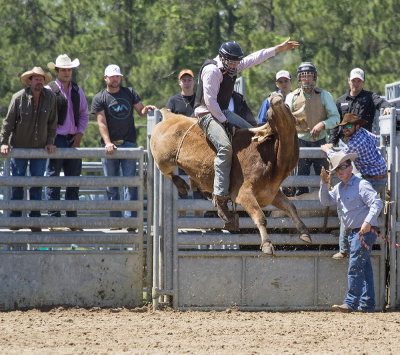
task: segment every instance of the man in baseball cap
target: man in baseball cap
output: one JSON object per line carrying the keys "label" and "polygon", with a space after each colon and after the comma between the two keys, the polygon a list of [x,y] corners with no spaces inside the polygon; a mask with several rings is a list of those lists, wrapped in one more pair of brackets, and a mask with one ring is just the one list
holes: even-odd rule
{"label": "man in baseball cap", "polygon": [[[278,89],[277,92],[281,94],[285,100],[287,94],[290,93],[291,89],[292,82],[290,73],[285,70],[281,70],[276,73],[276,80],[275,84]],[[269,98],[270,94],[263,102],[260,108],[257,119],[258,120],[258,124],[262,124],[266,123],[267,119],[267,112],[270,107]]]}
{"label": "man in baseball cap", "polygon": [[[368,131],[372,132],[376,111],[377,110],[383,109],[383,115],[387,115],[390,114],[391,108],[391,104],[379,95],[373,92],[364,90],[363,88],[365,83],[365,72],[360,68],[355,68],[350,71],[348,79],[349,91],[338,98],[336,102],[340,117],[340,121],[342,121],[345,114],[348,113],[353,113],[358,115],[360,119],[366,120],[364,127]],[[339,140],[344,138],[344,132],[340,127],[336,127],[330,130],[329,142],[335,145],[339,145]]]}

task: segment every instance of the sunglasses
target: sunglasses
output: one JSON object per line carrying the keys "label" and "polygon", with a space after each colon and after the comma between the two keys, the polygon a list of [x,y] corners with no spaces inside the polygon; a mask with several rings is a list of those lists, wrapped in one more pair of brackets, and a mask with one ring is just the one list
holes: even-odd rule
{"label": "sunglasses", "polygon": [[350,166],[352,164],[344,164],[340,166],[335,169],[336,171],[339,170],[344,170]]}
{"label": "sunglasses", "polygon": [[349,124],[348,124],[344,125],[345,130],[346,129],[350,129],[348,130],[352,129],[353,125]]}

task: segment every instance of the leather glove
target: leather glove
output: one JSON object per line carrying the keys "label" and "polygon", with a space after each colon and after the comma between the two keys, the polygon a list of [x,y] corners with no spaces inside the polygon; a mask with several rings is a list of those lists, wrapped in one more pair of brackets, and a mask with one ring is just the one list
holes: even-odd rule
{"label": "leather glove", "polygon": [[223,125],[229,138],[231,142],[232,140],[232,139],[235,133],[236,129],[236,128],[233,124],[228,122],[229,121],[225,121],[223,124]]}

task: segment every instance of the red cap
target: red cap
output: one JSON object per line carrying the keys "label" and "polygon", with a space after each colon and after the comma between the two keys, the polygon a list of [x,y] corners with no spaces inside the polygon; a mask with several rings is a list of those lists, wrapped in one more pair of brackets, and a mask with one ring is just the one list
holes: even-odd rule
{"label": "red cap", "polygon": [[186,74],[192,76],[190,77],[194,78],[194,74],[193,74],[192,70],[188,69],[185,69],[181,70],[178,76],[178,80],[180,80],[182,76]]}

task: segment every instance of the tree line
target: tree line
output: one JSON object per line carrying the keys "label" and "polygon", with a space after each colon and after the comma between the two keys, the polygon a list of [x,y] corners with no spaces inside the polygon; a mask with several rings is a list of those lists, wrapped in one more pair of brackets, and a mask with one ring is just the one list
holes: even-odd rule
{"label": "tree line", "polygon": [[[289,37],[300,42],[300,47],[294,51],[280,55],[242,73],[246,80],[246,97],[250,107],[256,114],[264,98],[275,89],[275,73],[282,68],[291,72],[295,88],[297,67],[301,61],[312,61],[318,69],[318,85],[331,93],[335,99],[348,89],[347,79],[349,71],[355,67],[361,67],[366,73],[365,88],[383,95],[385,84],[400,80],[400,55],[399,16],[400,0],[344,0],[330,1],[310,0],[85,0],[78,1],[70,0],[51,1],[47,0],[0,0],[0,65],[0,118],[4,119],[12,94],[23,88],[19,78],[22,73],[38,65],[47,71],[47,63],[55,60],[58,55],[66,52],[72,59],[79,58],[81,65],[75,72],[75,79],[84,90],[89,104],[96,93],[105,87],[103,76],[105,66],[112,63],[119,65],[124,75],[123,85],[133,86],[142,98],[144,104],[153,104],[160,108],[166,104],[167,99],[178,91],[177,74],[183,68],[190,68],[197,73],[204,59],[214,57],[221,43],[230,40],[235,40],[240,44],[246,54],[276,45]],[[88,128],[83,142],[84,146],[99,146],[99,134],[96,125],[92,124]],[[145,144],[145,133],[143,129],[139,138],[139,144]],[[145,122],[135,117],[138,124]]]}

